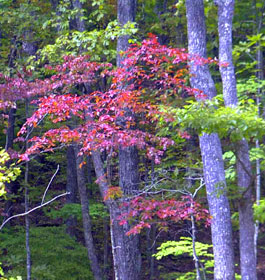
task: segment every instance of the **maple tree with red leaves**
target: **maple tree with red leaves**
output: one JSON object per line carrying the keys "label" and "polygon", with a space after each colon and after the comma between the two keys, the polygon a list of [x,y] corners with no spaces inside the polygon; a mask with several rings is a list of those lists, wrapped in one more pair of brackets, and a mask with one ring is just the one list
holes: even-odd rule
{"label": "maple tree with red leaves", "polygon": [[[88,56],[71,57],[64,57],[64,64],[48,68],[57,73],[47,79],[26,83],[28,91],[28,96],[44,96],[34,101],[38,106],[38,110],[29,118],[20,131],[19,135],[24,134],[27,127],[34,127],[47,116],[52,123],[63,122],[77,116],[81,123],[73,129],[66,124],[57,129],[51,129],[39,137],[35,136],[31,139],[32,145],[21,158],[27,160],[29,155],[43,151],[50,151],[59,144],[68,144],[74,141],[82,145],[81,153],[89,153],[93,150],[109,150],[121,146],[135,146],[139,149],[145,149],[150,158],[155,157],[155,162],[159,164],[161,156],[168,146],[173,144],[172,140],[157,136],[153,133],[147,132],[146,126],[155,127],[158,113],[157,104],[172,102],[172,97],[181,99],[185,95],[201,94],[198,90],[189,87],[187,81],[188,75],[187,62],[191,59],[184,49],[177,49],[160,45],[153,34],[148,39],[144,40],[141,45],[134,45],[125,53],[126,57],[123,61],[124,68],[113,69],[110,64],[91,62]],[[72,94],[73,88],[79,85],[89,84],[90,88],[97,87],[101,79],[108,79],[110,85],[108,89],[104,91],[95,90],[84,94]],[[198,63],[206,63],[206,60],[198,59]]]}
{"label": "maple tree with red leaves", "polygon": [[[12,88],[12,101],[27,97],[34,98],[32,102],[39,107],[22,127],[18,135],[21,136],[26,133],[28,127],[37,127],[44,118],[48,118],[53,124],[62,123],[61,127],[47,130],[42,136],[34,136],[29,140],[32,144],[25,153],[20,156],[20,160],[29,160],[30,155],[51,151],[57,146],[77,143],[81,146],[80,154],[88,154],[92,151],[115,150],[122,146],[135,146],[141,150],[146,150],[147,156],[158,164],[166,149],[174,143],[170,138],[155,136],[155,128],[158,116],[162,112],[158,111],[158,104],[169,104],[188,95],[204,96],[201,92],[188,86],[189,75],[187,63],[192,60],[199,64],[212,62],[212,60],[192,57],[183,50],[160,45],[154,35],[150,34],[148,39],[144,40],[140,45],[132,45],[130,49],[123,54],[127,56],[122,62],[124,67],[114,69],[110,63],[91,62],[89,56],[66,56],[62,64],[54,67],[46,66],[46,68],[56,73],[49,78],[32,82],[27,82],[20,77],[10,80],[6,78],[7,83],[2,85],[1,90],[2,101],[6,98],[5,93]],[[184,197],[181,202],[173,199],[161,201],[144,199],[140,196],[128,203],[125,208],[130,210],[121,217],[121,224],[136,216],[140,216],[140,222],[127,233],[138,233],[155,221],[164,220],[159,224],[165,226],[168,219],[175,222],[190,219],[191,214],[195,216],[196,220],[203,220],[208,224],[210,218],[207,210],[203,209],[200,204],[192,201],[193,208],[191,209],[191,198]],[[122,194],[112,194],[111,190],[120,191],[119,187],[113,187],[105,195],[106,200],[121,198]],[[101,79],[108,79],[110,86],[104,91],[98,90]],[[72,119],[79,119],[78,125],[70,126],[66,121]],[[71,93],[77,86],[81,89],[77,94]],[[189,138],[189,134],[180,132],[183,138]],[[89,85],[90,91],[86,91],[86,85]]]}

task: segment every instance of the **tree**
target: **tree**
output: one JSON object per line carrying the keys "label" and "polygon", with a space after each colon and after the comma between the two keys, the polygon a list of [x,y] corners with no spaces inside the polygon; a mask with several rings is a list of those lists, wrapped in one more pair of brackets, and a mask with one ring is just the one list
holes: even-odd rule
{"label": "tree", "polygon": [[[209,205],[210,213],[213,217],[211,228],[212,232],[212,239],[215,263],[214,274],[215,279],[225,279],[230,280],[234,279],[234,257],[232,237],[232,230],[230,214],[230,208],[228,199],[221,145],[220,139],[216,133],[208,134],[204,133],[200,138],[200,146],[203,162],[203,169],[207,192],[207,197]],[[192,1],[188,0],[186,2],[188,34],[189,50],[190,55],[195,57],[198,56],[207,58],[205,18],[203,0]],[[195,62],[190,63],[192,77],[191,82],[192,86],[202,91],[209,99],[213,98],[216,94],[215,86],[207,65],[200,64]]]}
{"label": "tree", "polygon": [[[178,94],[178,86],[192,95],[192,89],[186,86],[184,78],[186,74],[185,66],[178,67],[178,63],[185,63],[188,56],[180,50],[159,45],[155,36],[151,36],[150,39],[144,41],[142,46],[134,46],[128,52],[127,57],[123,62],[125,66],[113,71],[101,70],[111,65],[97,63],[88,61],[88,57],[65,57],[65,62],[53,69],[58,73],[43,81],[38,80],[29,84],[29,93],[33,95],[52,92],[58,94],[51,94],[38,100],[38,109],[27,121],[26,125],[21,130],[22,134],[25,130],[27,125],[33,127],[48,114],[53,123],[63,122],[74,116],[80,118],[81,124],[73,128],[65,125],[57,129],[52,129],[44,133],[43,137],[34,137],[30,140],[35,142],[21,158],[27,160],[29,155],[43,150],[47,151],[51,150],[58,144],[69,144],[76,142],[82,145],[79,154],[92,152],[92,156],[102,195],[106,196],[110,188],[109,181],[106,176],[99,150],[106,150],[112,155],[112,151],[120,147],[136,146],[141,149],[146,149],[148,156],[158,163],[163,150],[173,143],[171,140],[151,134],[140,129],[151,121],[155,123],[157,113],[155,100],[166,100],[167,93]],[[99,78],[98,74],[113,76],[112,84],[107,92],[94,91],[89,94],[78,96],[67,94],[62,94],[78,84],[88,83],[92,86]],[[119,209],[119,201],[107,198],[106,202],[113,217],[117,218],[125,209]],[[124,229],[120,235],[121,227],[116,219],[111,221],[119,226],[115,228],[120,232],[111,232],[124,240],[129,239],[134,242],[133,237],[127,237]],[[139,116],[139,129],[135,129],[135,121],[131,116],[125,115],[128,109],[134,114]],[[165,65],[172,62],[175,68],[161,68],[154,77],[154,69],[158,69],[159,65]],[[152,103],[145,99],[147,88],[153,96]],[[133,192],[124,192],[124,199]],[[128,79],[138,81],[137,83],[127,83]],[[129,270],[131,277],[134,277],[134,270]],[[124,227],[128,232],[128,227]],[[123,273],[129,273],[123,270]],[[153,55],[156,59],[152,59]]]}
{"label": "tree", "polygon": [[[237,159],[237,173],[239,192],[241,196],[239,203],[240,242],[240,255],[241,273],[242,279],[257,279],[256,268],[256,261],[254,245],[254,225],[252,203],[253,181],[252,169],[249,157],[249,148],[246,140],[242,139],[239,143],[236,153]],[[215,1],[218,6],[218,21],[219,43],[219,59],[221,64],[220,70],[222,79],[224,100],[226,106],[234,107],[238,104],[235,73],[232,56],[232,33],[234,6],[235,1],[221,1]],[[221,65],[226,63],[226,67]]]}
{"label": "tree", "polygon": [[[139,279],[141,268],[141,255],[139,247],[139,236],[125,236],[128,229],[127,225],[119,226],[117,219],[120,212],[116,210],[110,212],[113,232],[112,235],[112,245],[116,248],[113,252],[114,263],[114,267],[116,267],[116,279],[120,280],[124,279],[133,280]],[[122,144],[119,148],[119,185],[125,195],[132,195],[139,189],[138,155],[137,146],[123,147]],[[122,28],[125,24],[135,21],[136,4],[136,0],[118,0],[117,5],[117,12],[118,22]],[[125,67],[122,63],[122,57],[121,52],[126,51],[129,47],[129,35],[118,37],[117,44],[117,67]],[[136,118],[129,109],[125,114],[128,116],[131,115],[131,118]]]}

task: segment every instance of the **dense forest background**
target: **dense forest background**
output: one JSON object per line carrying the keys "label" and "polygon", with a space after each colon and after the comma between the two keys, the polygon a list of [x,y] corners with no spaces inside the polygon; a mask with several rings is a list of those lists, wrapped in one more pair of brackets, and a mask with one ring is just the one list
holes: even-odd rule
{"label": "dense forest background", "polygon": [[[265,219],[264,178],[265,158],[264,135],[264,60],[265,32],[264,24],[265,0],[220,1],[200,0],[118,0],[0,0],[0,148],[0,279],[72,279],[88,280],[185,279],[252,279],[265,279]],[[231,36],[234,50],[229,44]]]}

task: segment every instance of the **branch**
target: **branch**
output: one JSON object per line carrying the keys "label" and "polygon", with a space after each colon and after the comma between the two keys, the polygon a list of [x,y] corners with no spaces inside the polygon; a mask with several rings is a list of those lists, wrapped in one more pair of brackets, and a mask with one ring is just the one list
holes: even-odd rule
{"label": "branch", "polygon": [[0,227],[0,230],[2,230],[2,229],[5,225],[8,222],[12,219],[19,217],[25,216],[36,210],[41,208],[51,203],[59,198],[70,194],[70,192],[67,192],[56,196],[50,200],[37,206],[26,212],[15,215],[10,217],[6,220],[4,221]]}
{"label": "branch", "polygon": [[41,203],[41,205],[44,203],[45,197],[48,190],[53,180],[57,174],[59,170],[60,167],[58,163],[57,168],[55,172],[50,180],[50,181],[44,193]]}

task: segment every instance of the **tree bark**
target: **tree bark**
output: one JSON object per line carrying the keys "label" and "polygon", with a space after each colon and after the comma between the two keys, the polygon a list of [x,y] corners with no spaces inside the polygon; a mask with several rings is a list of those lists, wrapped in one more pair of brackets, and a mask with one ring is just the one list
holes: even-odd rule
{"label": "tree bark", "polygon": [[[213,247],[215,264],[214,269],[214,280],[231,280],[235,279],[234,272],[234,257],[232,237],[232,229],[230,215],[230,208],[227,196],[227,191],[222,153],[221,143],[217,134],[204,134],[199,138],[203,164],[203,168],[210,213],[213,217],[211,226]],[[206,58],[207,57],[206,40],[206,31],[204,9],[203,0],[186,0],[186,6],[188,33],[189,54]],[[215,86],[207,65],[202,65],[195,62],[190,64],[191,75],[192,73],[191,83],[192,87],[202,90],[210,99],[215,96],[216,92]]]}
{"label": "tree bark", "polygon": [[78,145],[74,145],[74,151],[76,160],[77,182],[79,193],[81,204],[82,216],[84,232],[85,244],[87,249],[88,255],[90,262],[91,269],[95,278],[95,280],[102,280],[102,274],[101,269],[99,265],[97,257],[92,234],[92,230],[91,221],[89,213],[89,204],[86,187],[85,173],[84,166],[80,166],[83,162],[83,157],[79,155],[78,154],[80,149],[79,149]]}
{"label": "tree bark", "polygon": [[[128,225],[120,226],[117,217],[121,214],[121,210],[118,205],[112,204],[110,209],[111,223],[112,246],[113,246],[115,273],[116,280],[121,280],[125,279],[130,280],[139,279],[141,267],[141,254],[139,248],[139,235],[131,236],[127,236],[126,233],[129,229]],[[124,195],[132,195],[137,191],[139,183],[138,160],[138,153],[136,147],[119,147],[119,185],[122,190]],[[135,22],[136,0],[118,0],[118,6],[117,10],[118,16],[118,23],[122,26],[129,22]],[[119,36],[117,43],[117,66],[122,67],[122,58],[120,54],[121,51],[126,51],[129,46],[129,41],[128,43],[129,36]],[[128,209],[123,209],[123,211],[128,211]]]}
{"label": "tree bark", "polygon": [[[119,225],[118,217],[124,212],[129,210],[124,208],[121,209],[119,201],[107,200],[105,202],[108,207],[110,215],[110,226],[112,249],[113,258],[114,266],[115,280],[138,280],[140,276],[141,264],[141,257],[139,247],[139,241],[138,236],[127,236],[126,233],[130,229],[128,225]],[[99,152],[95,151],[92,154],[93,161],[98,182],[102,196],[103,198],[107,192],[109,187],[108,182],[101,157]]]}
{"label": "tree bark", "polygon": [[[256,0],[254,0],[252,5],[253,7],[253,16],[257,18],[253,27],[253,34],[260,34],[263,26],[263,19],[264,17],[262,12],[260,13],[260,11],[265,11],[265,1],[261,10],[257,8],[256,4]],[[257,63],[256,67],[257,71],[256,76],[260,81],[265,79],[264,78],[264,74],[263,70],[264,68],[264,64],[263,47],[260,41],[257,44],[256,57]],[[256,204],[260,206],[261,192],[261,174],[260,159],[256,159]],[[254,245],[255,250],[256,262],[257,264],[257,247],[259,231],[259,222],[257,219],[255,222]],[[258,105],[259,114],[260,116],[261,97],[263,94],[263,90],[259,89],[257,93],[256,101],[257,107]],[[260,148],[260,145],[259,140],[256,140],[256,148]],[[263,118],[265,117],[263,113]]]}
{"label": "tree bark", "polygon": [[[248,144],[246,140],[242,139],[239,144],[237,149],[237,175],[239,191],[240,195],[239,210],[240,240],[240,263],[242,280],[257,280],[255,251],[254,244],[254,234],[255,226],[253,218],[252,199],[253,192],[252,179],[252,170],[250,161]],[[233,107],[237,106],[238,102],[237,95],[236,80],[232,56],[232,32],[234,8],[235,0],[219,0],[215,2],[218,6],[218,22],[219,44],[219,59],[220,63],[228,63],[228,66],[224,67],[220,66],[220,71],[222,79],[224,100],[226,106]]]}
{"label": "tree bark", "polygon": [[[119,24],[122,26],[129,22],[133,22],[135,21],[136,1],[134,0],[118,0],[117,15]],[[129,39],[129,35],[124,35],[126,36],[121,36],[118,38],[117,45],[117,65],[118,67],[122,67],[122,58],[120,54],[120,52],[126,51],[129,45],[128,41]]]}
{"label": "tree bark", "polygon": [[75,20],[76,26],[76,30],[80,31],[81,32],[85,31],[86,30],[85,26],[85,22],[81,18],[83,15],[82,10],[83,6],[81,2],[79,1],[81,0],[74,0],[72,3],[72,4],[75,9],[79,9],[80,11],[77,15]]}

